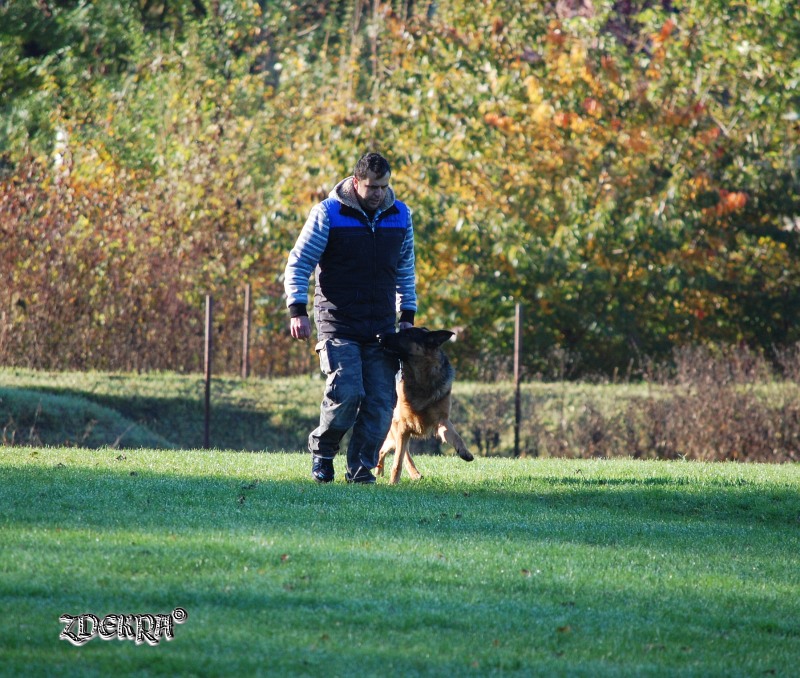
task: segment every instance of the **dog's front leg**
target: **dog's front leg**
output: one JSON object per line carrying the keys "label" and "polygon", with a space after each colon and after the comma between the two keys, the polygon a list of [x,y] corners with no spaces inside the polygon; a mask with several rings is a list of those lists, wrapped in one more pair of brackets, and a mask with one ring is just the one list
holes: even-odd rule
{"label": "dog's front leg", "polygon": [[408,451],[408,445],[410,436],[407,434],[401,434],[396,440],[395,458],[394,459],[390,475],[390,484],[396,484],[399,480],[402,470],[403,462],[407,455]]}
{"label": "dog's front leg", "polygon": [[449,419],[445,419],[438,425],[437,434],[442,441],[453,446],[457,454],[465,461],[471,461],[475,458],[467,449],[463,440],[456,431],[452,423]]}
{"label": "dog's front leg", "polygon": [[396,447],[395,432],[395,428],[393,424],[379,452],[378,462],[375,468],[376,475],[383,476],[384,472],[384,463],[386,454]]}

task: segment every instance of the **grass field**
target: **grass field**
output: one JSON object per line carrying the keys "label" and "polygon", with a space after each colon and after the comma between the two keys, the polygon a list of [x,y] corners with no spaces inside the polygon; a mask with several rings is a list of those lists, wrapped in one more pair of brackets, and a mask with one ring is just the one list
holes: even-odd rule
{"label": "grass field", "polygon": [[[423,481],[367,487],[345,485],[338,459],[336,483],[320,487],[308,480],[309,460],[302,454],[0,447],[0,673],[4,675],[117,676],[137,675],[264,676],[672,675],[721,676],[795,675],[800,661],[800,469],[796,465],[718,464],[679,462],[478,459],[470,465],[451,457],[420,457]],[[59,638],[61,614],[167,614],[179,606],[189,613],[172,640],[156,646],[96,638],[79,648]]]}

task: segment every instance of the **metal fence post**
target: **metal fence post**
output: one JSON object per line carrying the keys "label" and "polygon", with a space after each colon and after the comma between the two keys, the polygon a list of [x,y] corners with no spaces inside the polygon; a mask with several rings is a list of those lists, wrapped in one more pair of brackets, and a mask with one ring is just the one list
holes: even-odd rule
{"label": "metal fence post", "polygon": [[206,295],[205,330],[204,371],[205,387],[205,408],[204,431],[204,448],[209,450],[210,444],[210,400],[212,368],[212,352],[213,348],[212,344],[213,312],[213,300],[211,295]]}
{"label": "metal fence post", "polygon": [[520,435],[521,413],[521,393],[520,389],[521,375],[521,347],[522,339],[521,304],[517,302],[515,310],[514,356],[515,407],[514,440],[514,457],[517,458],[520,454]]}
{"label": "metal fence post", "polygon": [[249,342],[251,315],[251,285],[248,283],[245,287],[243,323],[242,356],[241,375],[243,379],[247,379],[249,375],[250,371]]}

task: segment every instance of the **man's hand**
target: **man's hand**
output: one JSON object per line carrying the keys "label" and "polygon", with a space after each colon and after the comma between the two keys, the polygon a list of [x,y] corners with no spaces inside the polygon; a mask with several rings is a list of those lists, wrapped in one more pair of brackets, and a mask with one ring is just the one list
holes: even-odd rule
{"label": "man's hand", "polygon": [[400,331],[408,329],[411,329],[413,326],[413,324],[408,322],[399,322],[398,324],[398,328]]}
{"label": "man's hand", "polygon": [[303,340],[308,340],[311,335],[311,328],[310,321],[308,316],[299,316],[290,319],[290,327],[291,335],[294,339]]}

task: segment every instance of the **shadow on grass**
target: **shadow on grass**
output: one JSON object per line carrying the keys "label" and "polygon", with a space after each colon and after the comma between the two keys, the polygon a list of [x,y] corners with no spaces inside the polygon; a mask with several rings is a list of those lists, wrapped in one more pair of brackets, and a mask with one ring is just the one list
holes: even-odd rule
{"label": "shadow on grass", "polygon": [[122,415],[113,408],[90,400],[76,393],[55,393],[48,391],[0,387],[0,443],[10,445],[78,446],[95,448],[103,446],[117,448],[131,447],[166,448],[173,447],[168,440]]}
{"label": "shadow on grass", "polygon": [[[85,447],[95,448],[112,445],[120,449],[144,447],[155,448],[200,449],[204,443],[205,410],[201,391],[183,396],[116,395],[63,387],[46,387],[33,386],[24,389],[6,388],[9,403],[19,402],[25,410],[25,416],[17,419],[36,435],[36,426],[40,428],[38,440],[53,446],[80,444]],[[308,434],[317,424],[315,417],[305,416],[299,407],[282,405],[276,412],[255,408],[249,403],[212,402],[210,424],[210,443],[213,448],[245,451],[304,450]],[[138,435],[133,435],[118,426],[105,436],[103,427],[96,430],[91,438],[85,436],[87,421],[96,417],[97,406],[108,410],[103,419],[117,419],[133,426]],[[53,416],[61,420],[57,428],[49,422]],[[0,401],[0,412],[11,408]],[[70,414],[64,415],[64,403]]]}

